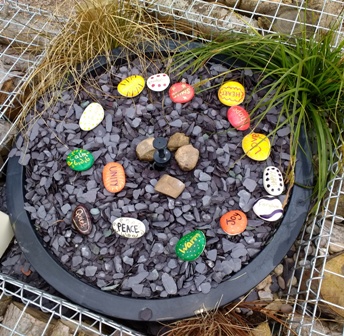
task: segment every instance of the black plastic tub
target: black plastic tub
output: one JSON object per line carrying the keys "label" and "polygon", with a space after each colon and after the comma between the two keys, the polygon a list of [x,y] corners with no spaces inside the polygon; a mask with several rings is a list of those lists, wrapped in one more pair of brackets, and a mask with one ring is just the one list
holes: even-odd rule
{"label": "black plastic tub", "polygon": [[[296,162],[295,173],[295,181],[282,222],[268,243],[256,257],[246,266],[230,278],[211,290],[207,295],[202,293],[163,299],[143,299],[131,298],[108,293],[83,282],[63,268],[53,255],[43,246],[27,213],[24,209],[25,196],[25,168],[18,163],[18,157],[14,157],[9,160],[7,170],[7,200],[9,213],[17,241],[28,260],[39,274],[56,290],[75,303],[102,314],[121,319],[141,321],[160,321],[175,320],[191,316],[201,311],[213,309],[235,300],[246,293],[260,282],[279,264],[294,242],[307,216],[311,200],[313,176],[311,160],[311,154],[305,134],[303,132],[299,140],[300,146]],[[105,58],[97,60],[90,69],[89,74],[100,71],[105,65]],[[114,51],[114,54],[119,55],[119,51]],[[171,48],[176,45],[172,43]]]}

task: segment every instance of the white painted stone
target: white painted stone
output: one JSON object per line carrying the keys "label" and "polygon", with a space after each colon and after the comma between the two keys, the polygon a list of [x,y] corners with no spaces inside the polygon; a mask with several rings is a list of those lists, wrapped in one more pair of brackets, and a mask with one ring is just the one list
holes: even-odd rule
{"label": "white painted stone", "polygon": [[134,218],[126,217],[120,217],[115,220],[112,224],[114,231],[118,234],[123,237],[130,238],[138,238],[144,235],[146,230],[144,223]]}
{"label": "white painted stone", "polygon": [[282,174],[280,170],[276,167],[272,166],[269,166],[264,169],[263,176],[263,185],[266,191],[271,195],[276,196],[281,195],[284,190],[284,183]]}
{"label": "white painted stone", "polygon": [[168,87],[170,83],[170,79],[168,75],[164,73],[158,73],[160,74],[153,75],[148,78],[147,83],[148,88],[152,90],[153,91],[159,92],[164,90]]}
{"label": "white painted stone", "polygon": [[279,199],[272,196],[265,196],[261,198],[254,204],[253,209],[254,213],[260,218],[266,221],[276,221],[282,217],[283,213],[283,209],[281,201]]}
{"label": "white painted stone", "polygon": [[104,117],[104,110],[102,106],[98,103],[90,103],[83,112],[80,118],[79,123],[80,128],[85,131],[89,131],[93,129],[99,125],[103,119]]}

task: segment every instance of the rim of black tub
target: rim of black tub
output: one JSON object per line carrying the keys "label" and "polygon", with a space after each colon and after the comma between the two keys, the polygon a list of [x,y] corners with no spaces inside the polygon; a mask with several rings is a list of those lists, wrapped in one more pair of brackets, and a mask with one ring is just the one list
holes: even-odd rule
{"label": "rim of black tub", "polygon": [[180,297],[152,299],[142,299],[126,297],[105,292],[82,281],[64,269],[52,254],[43,246],[27,213],[24,209],[25,196],[25,167],[19,164],[17,156],[9,159],[7,170],[7,200],[9,213],[15,235],[20,247],[28,260],[39,274],[54,288],[73,302],[104,315],[128,320],[147,321],[162,321],[175,320],[192,316],[203,310],[210,310],[228,303],[245,294],[260,282],[276,267],[286,254],[296,239],[307,216],[311,200],[312,188],[303,186],[311,186],[313,181],[313,175],[310,150],[306,136],[303,132],[299,140],[300,146],[297,155],[295,170],[295,183],[289,201],[287,210],[280,225],[269,242],[251,262],[230,278],[211,290],[208,294],[198,293]]}

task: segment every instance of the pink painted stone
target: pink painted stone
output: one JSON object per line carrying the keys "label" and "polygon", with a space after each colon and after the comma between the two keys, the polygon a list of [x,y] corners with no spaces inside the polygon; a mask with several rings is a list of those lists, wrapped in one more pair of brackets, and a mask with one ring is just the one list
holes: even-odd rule
{"label": "pink painted stone", "polygon": [[250,126],[250,117],[247,111],[243,108],[239,106],[233,106],[229,108],[227,112],[227,116],[228,120],[233,127],[238,130],[244,131],[248,129]]}
{"label": "pink painted stone", "polygon": [[172,85],[169,90],[169,96],[171,100],[175,103],[185,103],[191,101],[194,96],[194,88],[190,85],[186,83],[180,82]]}

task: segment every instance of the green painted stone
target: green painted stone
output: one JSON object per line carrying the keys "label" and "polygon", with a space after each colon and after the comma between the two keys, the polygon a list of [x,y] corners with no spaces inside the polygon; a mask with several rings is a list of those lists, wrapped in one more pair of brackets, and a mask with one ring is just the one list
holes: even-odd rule
{"label": "green painted stone", "polygon": [[76,149],[69,153],[69,154],[66,159],[67,164],[72,170],[79,171],[83,171],[87,170],[92,167],[94,163],[94,159],[93,155],[89,151],[82,149]]}
{"label": "green painted stone", "polygon": [[180,239],[177,243],[175,249],[177,256],[181,259],[185,261],[192,261],[196,259],[200,256],[204,249],[206,244],[206,240],[205,236],[203,232],[199,230],[195,230],[187,234]]}

